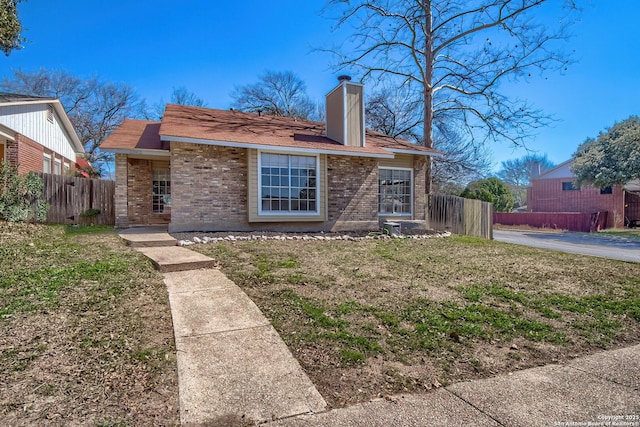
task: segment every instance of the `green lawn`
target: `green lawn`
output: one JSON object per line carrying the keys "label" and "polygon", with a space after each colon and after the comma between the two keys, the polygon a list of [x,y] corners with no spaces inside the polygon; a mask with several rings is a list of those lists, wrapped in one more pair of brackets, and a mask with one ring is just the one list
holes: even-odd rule
{"label": "green lawn", "polygon": [[167,293],[161,277],[144,257],[124,246],[113,230],[107,227],[73,227],[13,224],[0,221],[0,257],[2,264],[0,279],[0,373],[3,385],[0,389],[0,419],[9,425],[179,425],[174,341]]}
{"label": "green lawn", "polygon": [[425,390],[441,384],[554,362],[608,348],[640,342],[640,265],[548,251],[459,236],[421,240],[307,241],[238,241],[189,247],[219,259],[224,272],[244,289],[270,319],[327,400],[338,406],[368,399],[386,393]]}
{"label": "green lawn", "polygon": [[630,238],[640,239],[640,229],[630,229],[624,228],[626,229],[608,229],[598,232],[598,234],[610,235],[612,236]]}

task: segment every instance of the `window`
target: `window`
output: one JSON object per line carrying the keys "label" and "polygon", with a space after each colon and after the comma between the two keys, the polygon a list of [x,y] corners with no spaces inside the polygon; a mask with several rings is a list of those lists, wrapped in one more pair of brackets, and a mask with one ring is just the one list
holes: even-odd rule
{"label": "window", "polygon": [[379,168],[379,214],[406,215],[412,214],[412,169],[399,169]]}
{"label": "window", "polygon": [[260,153],[259,196],[259,213],[264,214],[315,214],[319,213],[317,174],[319,169],[317,156],[308,156],[264,153]]}
{"label": "window", "polygon": [[64,165],[64,170],[66,174],[70,169],[70,167],[69,163],[65,162]]}
{"label": "window", "polygon": [[576,187],[573,182],[562,182],[562,191],[571,191],[578,190],[580,189]]}
{"label": "window", "polygon": [[612,194],[612,187],[610,186],[608,186],[600,189],[600,193],[601,195]]}
{"label": "window", "polygon": [[51,158],[50,156],[45,154],[44,156],[43,165],[43,172],[46,173],[51,173]]}
{"label": "window", "polygon": [[152,197],[153,213],[161,213],[165,212],[165,207],[169,207],[171,202],[170,172],[169,169],[153,169],[153,192]]}
{"label": "window", "polygon": [[54,174],[59,175],[63,174],[62,173],[62,165],[61,160],[57,159],[55,159],[54,162]]}

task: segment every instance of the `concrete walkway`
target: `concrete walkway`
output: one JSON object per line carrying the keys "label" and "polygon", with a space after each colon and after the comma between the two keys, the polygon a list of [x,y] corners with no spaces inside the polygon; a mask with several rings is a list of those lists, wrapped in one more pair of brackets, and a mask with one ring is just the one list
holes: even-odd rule
{"label": "concrete walkway", "polygon": [[436,426],[448,427],[469,426],[516,426],[521,427],[554,426],[640,426],[640,344],[636,346],[613,351],[605,351],[592,356],[575,359],[564,365],[552,365],[520,371],[483,380],[457,383],[430,393],[415,395],[397,396],[391,399],[378,399],[367,403],[330,411],[321,414],[301,416],[269,423],[269,426],[290,427],[313,426],[339,427]]}
{"label": "concrete walkway", "polygon": [[[186,249],[173,246],[150,247],[144,239],[144,229],[119,234],[123,239],[134,243],[134,247],[151,259],[158,269],[168,271],[163,276],[168,290],[175,336],[179,382],[180,416],[182,425],[243,425],[323,411],[326,407],[326,403],[268,320],[242,290],[217,269],[197,267],[215,262],[210,258]],[[153,231],[148,241],[159,241],[166,245],[168,234],[161,238]]]}
{"label": "concrete walkway", "polygon": [[[168,272],[163,275],[170,298],[177,352],[181,421],[185,425],[242,426],[258,423],[282,427],[315,426],[381,426],[577,426],[640,426],[640,345],[576,359],[564,365],[549,365],[482,380],[459,383],[426,394],[395,396],[326,412],[326,404],[270,323],[241,289],[216,269],[202,268],[194,270]],[[149,251],[139,231],[120,234],[125,239],[135,234],[135,244],[161,268],[157,257],[163,250]],[[189,261],[195,252],[187,250],[171,254],[172,262],[177,264],[183,254]],[[167,243],[167,236],[151,235],[150,239]],[[213,262],[209,257],[201,262]]]}

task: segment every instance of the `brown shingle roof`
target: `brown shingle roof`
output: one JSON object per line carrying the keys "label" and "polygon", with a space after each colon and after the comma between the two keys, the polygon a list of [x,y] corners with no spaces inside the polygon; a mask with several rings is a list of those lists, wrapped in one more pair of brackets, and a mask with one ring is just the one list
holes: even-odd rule
{"label": "brown shingle roof", "polygon": [[405,141],[397,141],[390,137],[375,132],[367,131],[366,138],[366,147],[353,147],[345,146],[326,137],[324,123],[285,117],[263,116],[235,111],[182,106],[169,104],[166,108],[160,129],[162,139],[170,140],[178,138],[193,140],[213,141],[326,151],[365,156],[369,155],[390,156],[389,149],[414,151],[418,154],[427,154],[439,155],[437,151],[418,146]]}
{"label": "brown shingle roof", "polygon": [[126,120],[102,143],[101,148],[109,150],[142,150],[147,149],[160,150],[169,148],[160,140],[210,143],[248,146],[277,147],[362,156],[393,157],[393,151],[412,152],[416,154],[439,155],[437,151],[403,141],[397,140],[385,135],[367,130],[366,137],[366,147],[353,147],[345,146],[326,137],[324,123],[285,117],[263,116],[235,111],[192,107],[168,104],[162,122],[135,120]]}
{"label": "brown shingle roof", "polygon": [[126,119],[118,128],[113,131],[101,145],[101,149],[152,150],[168,150],[168,147],[164,147],[159,135],[160,122],[152,121]]}

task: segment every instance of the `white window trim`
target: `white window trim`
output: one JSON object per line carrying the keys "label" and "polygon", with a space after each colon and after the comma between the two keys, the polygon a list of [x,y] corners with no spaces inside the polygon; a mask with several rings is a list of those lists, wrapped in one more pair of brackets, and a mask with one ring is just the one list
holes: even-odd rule
{"label": "white window trim", "polygon": [[[54,159],[53,169],[53,173],[59,175],[63,174],[63,164],[61,160],[56,158],[57,159]],[[56,170],[56,168],[59,168],[59,171]]]}
{"label": "white window trim", "polygon": [[[295,152],[263,150],[258,150],[257,173],[257,187],[258,216],[279,216],[302,217],[313,217],[321,215],[322,210],[320,205],[321,201],[320,192],[320,158],[319,154],[303,154]],[[303,157],[314,157],[316,164],[316,211],[263,211],[262,206],[262,153],[273,154],[278,154]]]}
{"label": "white window trim", "polygon": [[[51,174],[53,173],[53,168],[51,156],[47,154],[44,154],[43,157],[43,173],[47,173]],[[44,165],[45,161],[48,163],[49,167],[49,171],[47,172],[44,169]]]}
{"label": "white window trim", "polygon": [[[401,170],[410,172],[410,213],[394,213],[378,212],[378,216],[385,217],[413,217],[414,211],[414,172],[412,168],[398,167],[380,166],[377,170]],[[378,174],[378,199],[380,195],[379,185],[380,187],[380,179]],[[378,200],[378,209],[379,211],[380,206],[379,199]]]}
{"label": "white window trim", "polygon": [[[156,195],[153,190],[153,183],[155,180],[155,171],[161,171],[167,170],[169,179],[168,180],[157,180],[162,181],[171,183],[171,177],[170,168],[152,168],[152,186],[151,193],[152,203],[152,207],[151,211],[152,215],[160,215],[168,213],[166,209],[171,207],[171,204],[164,201],[167,195],[163,193],[162,211],[155,211],[153,208],[153,200]],[[171,193],[167,194],[170,196]]]}

